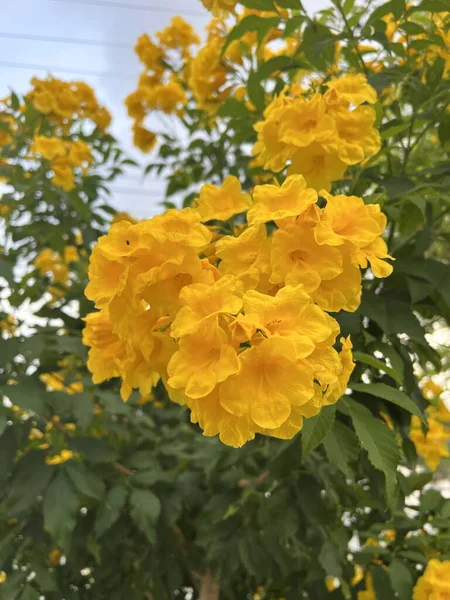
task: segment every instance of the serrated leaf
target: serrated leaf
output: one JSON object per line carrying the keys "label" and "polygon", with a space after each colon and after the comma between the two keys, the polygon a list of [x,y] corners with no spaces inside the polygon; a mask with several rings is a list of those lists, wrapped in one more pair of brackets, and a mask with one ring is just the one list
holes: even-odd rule
{"label": "serrated leaf", "polygon": [[37,497],[41,495],[47,486],[54,472],[52,468],[45,464],[45,457],[44,453],[35,451],[27,454],[18,462],[14,471],[12,480],[9,485],[6,501],[7,512],[8,516],[16,516],[29,509],[36,502]]}
{"label": "serrated leaf", "polygon": [[352,390],[375,396],[398,406],[416,416],[424,423],[426,423],[426,419],[424,414],[416,403],[403,392],[384,383],[372,383],[368,384],[360,383],[351,383],[350,386]]}
{"label": "serrated leaf", "polygon": [[75,487],[79,493],[89,498],[100,500],[103,498],[105,491],[105,487],[101,478],[83,464],[71,462],[66,465],[66,471]]}
{"label": "serrated leaf", "polygon": [[302,438],[302,454],[304,458],[321,443],[328,433],[334,424],[336,408],[335,405],[323,407],[319,414],[309,419],[304,419],[303,426],[301,434]]}
{"label": "serrated leaf", "polygon": [[108,491],[104,502],[98,511],[95,524],[95,532],[98,538],[109,529],[119,518],[123,507],[126,501],[128,494],[128,489],[121,485],[117,485]]}
{"label": "serrated leaf", "polygon": [[347,397],[341,401],[347,407],[355,429],[356,434],[362,447],[367,451],[369,459],[375,468],[384,473],[386,482],[388,497],[392,500],[396,482],[397,465],[399,465],[401,456],[394,432],[390,430],[384,422],[374,417],[370,411],[364,406]]}
{"label": "serrated leaf", "polygon": [[357,439],[353,431],[345,425],[339,421],[335,421],[333,427],[328,433],[324,439],[323,444],[329,461],[335,465],[347,478],[352,478],[352,472],[348,464],[357,459],[360,452]]}
{"label": "serrated leaf", "polygon": [[257,577],[261,571],[267,556],[265,551],[263,542],[258,534],[250,533],[239,539],[238,548],[239,556],[242,562],[242,563],[249,573]]}
{"label": "serrated leaf", "polygon": [[43,504],[44,526],[45,530],[51,534],[55,543],[63,549],[67,551],[70,545],[71,535],[76,523],[76,514],[78,503],[78,498],[75,489],[66,473],[61,470],[53,480],[45,492]]}
{"label": "serrated leaf", "polygon": [[151,543],[155,543],[156,539],[156,533],[155,529],[161,510],[161,503],[157,496],[149,490],[143,490],[135,488],[131,492],[129,500],[130,504],[130,514],[138,528],[142,531]]}

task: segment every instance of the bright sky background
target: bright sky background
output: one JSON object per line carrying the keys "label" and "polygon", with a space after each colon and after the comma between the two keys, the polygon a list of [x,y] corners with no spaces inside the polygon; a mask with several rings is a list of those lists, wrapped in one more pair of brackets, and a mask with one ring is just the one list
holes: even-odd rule
{"label": "bright sky background", "polygon": [[[126,113],[123,103],[124,97],[135,88],[141,67],[132,49],[137,37],[144,32],[151,34],[165,27],[175,14],[180,14],[198,30],[202,30],[210,17],[198,0],[97,0],[3,0],[0,24],[0,97],[6,95],[11,88],[20,93],[27,90],[32,76],[44,77],[48,72],[63,79],[82,79],[94,87],[99,98],[113,114],[113,134],[120,140],[122,147],[141,163],[148,164],[149,159],[131,146],[131,122]],[[148,217],[159,211],[158,204],[162,199],[163,182],[148,178],[143,181],[137,168],[114,184],[113,202],[117,208],[127,210],[138,218]],[[330,5],[329,0],[303,0],[304,7],[313,12]]]}

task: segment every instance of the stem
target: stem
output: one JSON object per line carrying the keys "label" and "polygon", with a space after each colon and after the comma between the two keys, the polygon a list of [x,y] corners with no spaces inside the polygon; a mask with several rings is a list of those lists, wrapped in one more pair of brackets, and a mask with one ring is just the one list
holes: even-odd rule
{"label": "stem", "polygon": [[[361,53],[358,47],[358,42],[353,33],[353,31],[350,26],[342,6],[340,0],[334,0],[333,4],[334,3],[343,19],[347,35],[353,46],[356,54],[360,62],[362,68],[367,77],[368,74],[368,70]],[[356,30],[357,25],[355,25]]]}
{"label": "stem", "polygon": [[219,600],[219,588],[215,583],[212,576],[211,572],[209,570],[201,577],[200,588],[200,596],[199,600]]}

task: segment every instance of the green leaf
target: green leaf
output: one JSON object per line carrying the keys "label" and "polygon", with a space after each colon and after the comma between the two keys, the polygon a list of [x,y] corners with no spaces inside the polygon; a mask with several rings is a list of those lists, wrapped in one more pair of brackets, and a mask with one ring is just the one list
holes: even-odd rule
{"label": "green leaf", "polygon": [[373,583],[376,594],[376,598],[379,598],[385,600],[395,600],[396,596],[392,587],[388,572],[383,568],[378,565],[372,567],[371,571],[373,579]]}
{"label": "green leaf", "polygon": [[20,596],[20,600],[38,600],[41,598],[41,594],[34,588],[30,585],[27,585]]}
{"label": "green leaf", "polygon": [[45,464],[45,456],[44,452],[35,451],[27,453],[17,464],[10,485],[9,483],[8,494],[6,500],[6,504],[8,516],[16,516],[29,509],[46,488],[54,472],[51,467]]}
{"label": "green leaf", "polygon": [[394,432],[390,430],[384,422],[374,417],[370,411],[364,406],[347,397],[340,401],[347,407],[361,445],[367,452],[370,461],[374,467],[384,473],[386,481],[388,496],[392,499],[397,480],[396,475],[401,456]]}
{"label": "green leaf", "polygon": [[119,518],[123,507],[126,501],[128,494],[128,489],[121,485],[117,485],[109,490],[103,504],[98,511],[95,523],[95,532],[98,538],[105,533]]}
{"label": "green leaf", "polygon": [[67,552],[70,545],[71,535],[76,523],[76,513],[78,504],[78,500],[76,492],[68,476],[64,471],[60,471],[53,480],[46,491],[43,504],[44,527],[52,536],[55,543]]}
{"label": "green leaf", "polygon": [[301,435],[302,435],[302,452],[304,458],[321,443],[333,426],[335,418],[336,405],[323,407],[319,414],[309,419],[304,419]]}
{"label": "green leaf", "polygon": [[392,585],[400,600],[410,600],[412,597],[412,592],[414,585],[414,580],[411,572],[404,562],[397,558],[395,558],[389,566],[389,574]]}
{"label": "green leaf", "polygon": [[136,488],[131,491],[129,500],[130,504],[130,514],[136,525],[146,536],[150,543],[155,543],[156,539],[156,533],[155,529],[161,510],[161,503],[157,496],[149,490],[141,490]]}
{"label": "green leaf", "polygon": [[269,11],[273,9],[273,0],[240,0],[240,4],[248,8],[265,11]]}
{"label": "green leaf", "polygon": [[324,570],[327,576],[342,577],[342,568],[340,560],[340,553],[334,544],[327,540],[323,545],[319,554],[318,559]]}
{"label": "green leaf", "polygon": [[387,138],[395,136],[409,128],[410,124],[409,122],[404,122],[406,123],[402,123],[390,126],[386,128],[383,128],[380,132],[381,139],[387,139]]}
{"label": "green leaf", "polygon": [[222,49],[222,56],[224,55],[228,47],[233,41],[241,39],[247,32],[257,31],[261,42],[261,37],[264,37],[268,30],[273,27],[277,27],[280,21],[279,17],[270,18],[266,18],[255,15],[248,15],[241,20],[230,32],[227,37],[227,39]]}
{"label": "green leaf", "polygon": [[75,451],[84,455],[89,462],[96,463],[111,462],[117,458],[117,453],[114,449],[110,447],[106,440],[84,436],[72,439],[69,443],[70,448]]}
{"label": "green leaf", "polygon": [[394,368],[388,366],[382,361],[378,359],[374,356],[363,352],[355,351],[354,350],[353,355],[355,360],[369,365],[387,374],[400,384],[402,383],[402,377],[398,374]]}
{"label": "green leaf", "polygon": [[263,541],[257,533],[248,533],[239,539],[238,548],[239,556],[244,566],[248,572],[256,577],[260,574],[262,565],[263,565],[267,559],[267,554],[264,549]]}
{"label": "green leaf", "polygon": [[420,4],[409,9],[409,13],[417,11],[438,12],[448,12],[449,7],[447,0],[423,0]]}
{"label": "green leaf", "polygon": [[45,388],[39,380],[33,376],[22,376],[17,379],[17,383],[14,385],[10,385],[2,386],[1,390],[10,400],[14,404],[25,410],[31,411],[38,415],[43,415],[45,412],[45,404],[44,400],[45,396]]}
{"label": "green leaf", "polygon": [[394,404],[416,416],[424,423],[427,423],[424,415],[417,404],[403,392],[384,383],[372,383],[368,384],[360,383],[353,383],[349,386],[355,391],[372,395]]}
{"label": "green leaf", "polygon": [[348,478],[353,478],[353,474],[348,463],[355,461],[358,457],[360,453],[358,442],[354,432],[340,421],[335,421],[333,427],[324,438],[323,443],[328,460],[332,463]]}
{"label": "green leaf", "polygon": [[72,462],[66,465],[65,469],[75,487],[79,493],[89,498],[92,498],[98,500],[102,500],[105,492],[105,487],[101,478],[81,463]]}
{"label": "green leaf", "polygon": [[90,395],[86,393],[80,393],[72,396],[72,412],[80,428],[84,430],[88,428],[91,422],[94,415],[94,403]]}

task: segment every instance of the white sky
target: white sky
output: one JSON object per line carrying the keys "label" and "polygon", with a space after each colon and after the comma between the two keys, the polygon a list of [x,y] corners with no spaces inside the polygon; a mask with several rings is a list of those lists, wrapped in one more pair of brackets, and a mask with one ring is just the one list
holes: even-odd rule
{"label": "white sky", "polygon": [[[0,26],[0,97],[6,95],[11,88],[20,93],[26,91],[32,75],[43,77],[49,72],[63,79],[82,79],[94,87],[99,98],[113,114],[113,133],[120,141],[125,150],[140,162],[147,165],[150,159],[133,148],[131,142],[130,122],[123,104],[124,97],[135,88],[141,67],[132,49],[137,37],[144,32],[151,34],[165,27],[175,14],[180,14],[198,30],[202,30],[210,17],[198,0],[99,0],[2,0]],[[113,202],[117,208],[128,210],[138,218],[148,217],[159,211],[158,203],[162,200],[164,185],[160,180],[147,178],[143,181],[137,168],[114,184]],[[329,0],[303,0],[304,6],[313,13],[330,4]]]}

